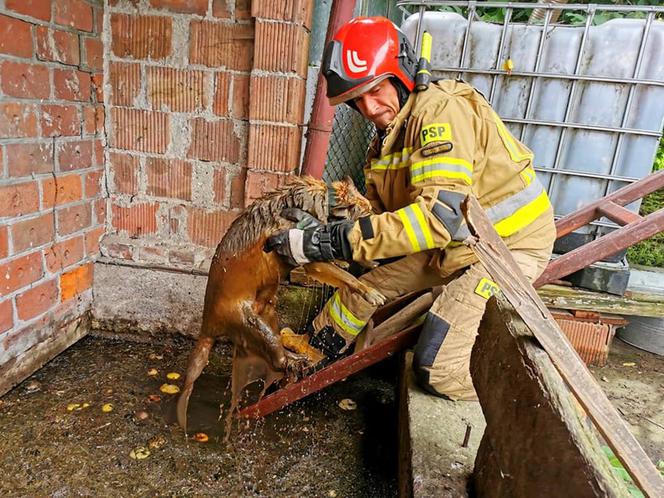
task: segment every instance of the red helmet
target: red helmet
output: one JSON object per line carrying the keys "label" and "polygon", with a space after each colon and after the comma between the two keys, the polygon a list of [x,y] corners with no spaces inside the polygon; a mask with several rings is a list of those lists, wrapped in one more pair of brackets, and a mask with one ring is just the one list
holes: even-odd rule
{"label": "red helmet", "polygon": [[327,82],[327,96],[332,106],[353,99],[381,81],[389,77],[396,77],[410,93],[414,87],[417,61],[413,50],[405,34],[388,19],[383,17],[357,17],[342,26],[328,45],[323,56],[322,70]]}

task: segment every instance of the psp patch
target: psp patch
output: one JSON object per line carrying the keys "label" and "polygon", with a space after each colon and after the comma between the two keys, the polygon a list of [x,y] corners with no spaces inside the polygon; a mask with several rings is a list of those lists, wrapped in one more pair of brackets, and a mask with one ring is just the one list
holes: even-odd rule
{"label": "psp patch", "polygon": [[433,141],[452,141],[452,135],[450,123],[433,123],[422,128],[420,134],[420,141],[422,147]]}
{"label": "psp patch", "polygon": [[475,293],[484,298],[488,300],[492,296],[499,292],[501,290],[496,283],[486,278],[482,278],[475,289]]}

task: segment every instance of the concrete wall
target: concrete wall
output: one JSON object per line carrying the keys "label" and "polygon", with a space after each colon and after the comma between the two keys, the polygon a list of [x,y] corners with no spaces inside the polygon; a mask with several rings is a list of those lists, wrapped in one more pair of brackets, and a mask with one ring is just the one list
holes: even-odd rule
{"label": "concrete wall", "polygon": [[105,204],[102,198],[104,109],[101,96],[102,46],[101,39],[103,8],[102,1],[86,0],[30,1],[3,0],[0,6],[0,393],[80,336],[80,329],[71,326],[90,306],[92,299],[93,261],[99,249],[98,242],[104,230]]}

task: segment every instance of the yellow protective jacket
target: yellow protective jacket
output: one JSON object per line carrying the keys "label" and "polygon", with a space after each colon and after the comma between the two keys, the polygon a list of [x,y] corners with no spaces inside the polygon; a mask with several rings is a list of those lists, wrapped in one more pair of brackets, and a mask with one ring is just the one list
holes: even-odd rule
{"label": "yellow protective jacket", "polygon": [[535,249],[549,248],[555,239],[552,209],[549,200],[532,167],[533,155],[529,149],[513,137],[482,95],[462,81],[446,80],[431,84],[426,91],[412,94],[386,131],[382,142],[372,144],[365,170],[368,197],[375,213],[355,224],[349,234],[354,260],[366,262],[429,250],[435,250],[433,263],[442,274],[449,274],[476,261],[471,250],[461,243],[469,234],[459,206],[467,194],[472,192],[486,210],[496,229],[510,248]]}

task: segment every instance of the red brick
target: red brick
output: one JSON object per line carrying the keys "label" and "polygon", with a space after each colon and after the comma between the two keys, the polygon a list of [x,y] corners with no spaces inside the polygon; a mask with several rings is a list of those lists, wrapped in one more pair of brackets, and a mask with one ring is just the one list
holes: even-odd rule
{"label": "red brick", "polygon": [[0,104],[0,138],[17,138],[36,137],[38,132],[37,123],[37,106],[30,104],[13,103],[4,103]]}
{"label": "red brick", "polygon": [[252,69],[252,58],[254,51],[254,30],[252,24],[233,24],[215,23],[207,21],[193,21],[191,25],[190,60],[191,64],[200,64],[211,67],[222,67],[243,71],[248,71]]}
{"label": "red brick", "polygon": [[206,14],[207,10],[208,0],[150,0],[150,5],[155,8],[161,8],[169,10],[173,12],[196,14],[203,16]]}
{"label": "red brick", "polygon": [[153,60],[162,59],[170,55],[172,42],[172,29],[170,17],[148,16],[133,16],[122,14],[111,14],[112,40],[111,46],[114,54],[119,57],[131,57],[137,59],[149,58]]}
{"label": "red brick", "polygon": [[15,259],[0,265],[0,296],[3,296],[37,281],[43,276],[42,259],[40,252],[36,252]]}
{"label": "red brick", "polygon": [[233,209],[240,209],[244,208],[245,183],[247,178],[247,168],[242,168],[231,178],[230,193],[230,207]]}
{"label": "red brick", "polygon": [[215,92],[213,106],[213,112],[220,116],[229,116],[229,102],[230,86],[232,75],[226,72],[218,72],[215,77]]}
{"label": "red brick", "polygon": [[48,213],[29,220],[17,222],[10,227],[12,235],[13,247],[13,254],[23,252],[27,249],[37,247],[45,244],[53,239],[55,235],[54,228],[54,217],[52,212]]}
{"label": "red brick", "polygon": [[150,67],[148,71],[148,96],[153,108],[162,111],[191,112],[206,108],[204,83],[205,83],[204,73],[200,71],[186,70],[179,70],[161,67]]}
{"label": "red brick", "polygon": [[44,209],[47,209],[69,203],[78,201],[82,199],[82,185],[80,175],[76,174],[71,174],[54,177],[48,177],[42,180],[42,205]]}
{"label": "red brick", "polygon": [[118,193],[131,195],[135,195],[137,192],[139,164],[139,158],[128,154],[112,153],[110,155],[110,170],[112,174],[114,188],[112,193]]}
{"label": "red brick", "polygon": [[84,236],[81,235],[56,243],[44,250],[44,255],[48,272],[52,273],[61,272],[67,267],[77,263],[83,259],[84,255]]}
{"label": "red brick", "polygon": [[212,0],[212,16],[219,18],[230,19],[232,14],[228,6],[227,0]]}
{"label": "red brick", "polygon": [[96,223],[99,224],[105,224],[106,220],[107,206],[107,198],[99,198],[93,202],[93,207],[95,215]]}
{"label": "red brick", "polygon": [[159,153],[164,153],[170,141],[170,121],[167,113],[140,110],[136,109],[112,108],[111,112],[112,124],[112,132],[110,141],[113,147],[121,149]]}
{"label": "red brick", "polygon": [[157,197],[175,198],[185,200],[191,200],[192,164],[185,161],[157,159],[149,158],[146,163],[147,181],[147,187],[146,194]]}
{"label": "red brick", "polygon": [[[83,132],[87,135],[98,133],[97,124],[98,117],[97,112],[97,106],[91,105],[87,105],[83,107]],[[103,107],[100,111],[103,112]]]}
{"label": "red brick", "polygon": [[29,16],[46,21],[50,21],[51,17],[51,0],[6,0],[5,5],[7,9],[24,15]]}
{"label": "red brick", "polygon": [[101,179],[103,175],[103,171],[101,170],[89,172],[85,176],[85,198],[95,198],[100,194],[101,190]]}
{"label": "red brick", "polygon": [[90,226],[92,222],[92,211],[89,203],[68,207],[57,210],[57,226],[58,234],[62,236],[82,230]]}
{"label": "red brick", "polygon": [[223,161],[233,163],[237,161],[239,156],[239,141],[234,132],[233,122],[229,120],[207,121],[203,118],[196,118],[191,121],[192,125],[192,134],[191,145],[188,152],[188,157],[208,161]]}
{"label": "red brick", "polygon": [[[251,2],[245,0],[245,3],[251,3],[251,16],[258,18],[291,22],[297,24],[303,24],[310,28],[314,4],[311,0],[287,0],[280,2],[279,8],[275,8],[275,4],[274,0],[254,0]],[[243,0],[236,0],[236,6],[238,1]]]}
{"label": "red brick", "polygon": [[71,105],[42,105],[41,125],[42,135],[51,137],[58,136],[77,136],[81,134],[81,121],[79,114],[78,107]]}
{"label": "red brick", "polygon": [[251,19],[251,6],[252,0],[235,0],[235,19],[241,20],[244,19]]}
{"label": "red brick", "polygon": [[92,7],[83,0],[55,0],[54,22],[58,24],[75,28],[79,30],[91,32],[93,29],[93,16]]}
{"label": "red brick", "polygon": [[61,142],[57,149],[57,156],[59,167],[59,171],[64,172],[79,169],[85,169],[93,166],[93,140],[81,140],[79,141]]}
{"label": "red brick", "polygon": [[103,44],[99,38],[85,37],[83,40],[83,44],[85,56],[84,60],[85,66],[93,70],[101,71],[103,68]]}
{"label": "red brick", "polygon": [[104,11],[103,7],[101,8],[94,8],[93,6],[93,15],[95,19],[95,32],[99,34],[102,33],[103,29],[103,17]]}
{"label": "red brick", "polygon": [[8,246],[8,235],[9,231],[8,227],[5,225],[0,227],[0,259],[3,259],[7,257],[9,253]]}
{"label": "red brick", "polygon": [[117,259],[129,260],[133,260],[133,256],[135,248],[133,245],[117,243],[113,243],[105,242],[102,247],[103,247],[103,254],[112,258]]}
{"label": "red brick", "polygon": [[13,217],[27,214],[35,212],[39,209],[39,194],[36,180],[27,182],[11,184],[4,186],[0,186],[0,218],[5,217]]}
{"label": "red brick", "polygon": [[95,93],[95,99],[97,103],[101,103],[104,101],[103,90],[103,73],[96,73],[91,76],[92,81],[93,89]]}
{"label": "red brick", "polygon": [[112,225],[116,230],[126,232],[131,237],[138,237],[148,234],[156,233],[157,229],[156,213],[159,205],[155,203],[144,203],[140,204],[136,203],[129,207],[125,207],[113,204],[111,207],[112,215]]}
{"label": "red brick", "polygon": [[2,301],[0,303],[0,333],[10,329],[13,327],[13,312],[12,301],[11,299]]}
{"label": "red brick", "polygon": [[59,291],[57,283],[57,279],[54,279],[40,284],[21,294],[17,295],[16,302],[18,317],[22,320],[28,320],[44,313],[58,303],[58,297]]}
{"label": "red brick", "polygon": [[70,32],[59,30],[54,30],[41,26],[36,26],[37,58],[41,60],[59,62],[69,65],[79,65],[80,61],[79,39],[78,35]]}
{"label": "red brick", "polygon": [[293,127],[259,124],[250,124],[249,136],[248,167],[255,169],[290,172],[299,165],[300,157],[301,131],[299,127]]}
{"label": "red brick", "polygon": [[82,71],[66,69],[64,70],[54,69],[54,90],[55,98],[64,100],[89,102],[91,99],[92,84],[90,74]]}
{"label": "red brick", "polygon": [[46,66],[8,61],[5,61],[0,68],[1,87],[5,95],[22,98],[48,99],[50,95],[49,70]]}
{"label": "red brick", "polygon": [[31,143],[9,144],[5,146],[6,150],[8,169],[10,177],[15,177],[28,176],[34,174],[39,174],[48,173],[54,171],[53,154],[53,146],[52,142],[47,142],[43,143]]}
{"label": "red brick", "polygon": [[104,164],[105,152],[105,148],[102,139],[93,140],[93,144],[94,156],[93,164],[96,166],[103,166]]}
{"label": "red brick", "polygon": [[31,28],[31,24],[5,15],[0,15],[0,53],[14,55],[20,57],[31,58],[33,51]]}
{"label": "red brick", "polygon": [[250,79],[248,75],[235,75],[233,78],[233,85],[232,114],[234,118],[241,119],[249,118],[249,110],[250,96],[249,92],[250,88]]}
{"label": "red brick", "polygon": [[117,62],[111,62],[110,67],[110,80],[112,92],[110,100],[113,105],[122,106],[131,106],[138,95],[141,87],[141,66],[138,64],[132,64]]}
{"label": "red brick", "polygon": [[255,199],[262,197],[262,195],[284,184],[289,179],[289,175],[281,175],[273,173],[248,170],[247,174],[247,178],[245,190],[245,206],[249,206]]}
{"label": "red brick", "polygon": [[63,302],[73,298],[91,288],[93,280],[93,275],[94,269],[92,263],[87,263],[75,269],[62,274],[60,281],[61,293],[61,301]]}
{"label": "red brick", "polygon": [[305,80],[300,78],[289,78],[278,76],[252,76],[250,93],[258,98],[251,99],[249,118],[253,120],[280,122],[285,122],[293,124],[302,124],[303,120],[305,95],[306,91]]}
{"label": "red brick", "polygon": [[225,170],[214,170],[213,181],[214,202],[220,204],[225,200],[226,180],[227,175]]}
{"label": "red brick", "polygon": [[103,225],[85,233],[85,249],[87,257],[95,256],[99,254],[100,248],[100,238],[104,235],[105,231],[105,227]]}
{"label": "red brick", "polygon": [[209,211],[197,208],[188,208],[188,234],[191,241],[198,245],[209,247],[215,247],[219,242],[233,220],[237,217],[237,213],[221,211]]}
{"label": "red brick", "polygon": [[309,36],[307,31],[304,27],[292,24],[269,22],[256,20],[256,49],[254,53],[254,69],[276,72],[288,73],[293,72],[304,78],[307,72],[307,63],[309,44]]}

